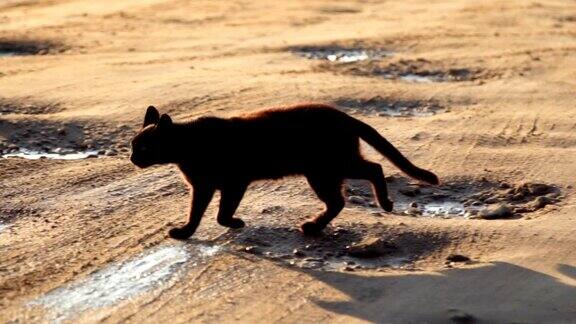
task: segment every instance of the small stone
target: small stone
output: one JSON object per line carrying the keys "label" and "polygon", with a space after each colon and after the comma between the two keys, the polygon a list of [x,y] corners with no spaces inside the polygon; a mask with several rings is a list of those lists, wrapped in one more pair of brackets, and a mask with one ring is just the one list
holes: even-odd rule
{"label": "small stone", "polygon": [[484,200],[484,203],[489,204],[494,204],[500,201],[499,200],[497,197],[498,196],[491,196]]}
{"label": "small stone", "polygon": [[508,189],[512,187],[509,184],[505,183],[500,183],[499,188],[502,189]]}
{"label": "small stone", "polygon": [[393,244],[385,241],[380,238],[367,238],[362,241],[347,248],[348,254],[355,257],[364,258],[373,258],[378,257],[396,252],[399,249]]}
{"label": "small stone", "polygon": [[447,261],[452,262],[468,262],[472,260],[468,257],[463,255],[457,254],[450,254],[446,259]]}
{"label": "small stone", "polygon": [[488,207],[482,210],[479,214],[480,218],[485,219],[491,220],[492,219],[502,219],[509,218],[513,216],[513,212],[512,208],[507,205],[503,204],[499,204],[494,206]]}
{"label": "small stone", "polygon": [[294,249],[293,251],[293,255],[297,257],[304,257],[306,254],[300,250],[298,249]]}
{"label": "small stone", "polygon": [[260,249],[256,246],[249,246],[244,248],[244,252],[252,254],[261,254],[261,253]]}
{"label": "small stone", "polygon": [[420,194],[420,189],[416,188],[402,188],[404,189],[400,189],[399,192],[404,195],[410,197],[414,197],[419,194]]}
{"label": "small stone", "polygon": [[465,212],[464,217],[474,219],[478,214],[478,210],[477,210],[471,209],[473,210],[468,210]]}
{"label": "small stone", "polygon": [[349,266],[346,266],[342,269],[345,271],[351,272],[354,271],[354,268]]}
{"label": "small stone", "polygon": [[417,208],[418,207],[418,203],[416,202],[412,202],[409,206],[412,208]]}
{"label": "small stone", "polygon": [[422,215],[422,211],[419,208],[415,207],[410,207],[404,212],[407,214],[413,216],[417,216]]}
{"label": "small stone", "polygon": [[283,207],[281,206],[269,206],[262,209],[261,213],[266,214],[270,214],[279,212],[283,211]]}
{"label": "small stone", "polygon": [[552,204],[554,201],[548,197],[546,196],[538,196],[534,201],[530,203],[530,208],[531,206],[532,210],[537,210],[542,208],[546,206],[547,205]]}
{"label": "small stone", "polygon": [[349,196],[348,199],[349,202],[353,204],[361,205],[365,205],[366,204],[366,200],[363,197],[359,196]]}
{"label": "small stone", "polygon": [[441,193],[433,193],[431,197],[431,198],[435,200],[439,200],[444,199],[449,197],[448,195]]}
{"label": "small stone", "polygon": [[476,319],[471,315],[462,311],[456,309],[452,309],[450,310],[449,311],[449,317],[451,321],[460,324],[471,324],[476,322]]}

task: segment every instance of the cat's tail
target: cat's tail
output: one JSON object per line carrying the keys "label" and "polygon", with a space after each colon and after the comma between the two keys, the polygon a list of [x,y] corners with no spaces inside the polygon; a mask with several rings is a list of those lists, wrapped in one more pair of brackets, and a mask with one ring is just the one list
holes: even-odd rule
{"label": "cat's tail", "polygon": [[408,175],[413,178],[435,185],[439,184],[439,179],[435,174],[427,170],[419,168],[413,164],[397,149],[374,129],[374,128],[367,124],[355,119],[357,123],[356,122],[359,137],[383,155],[401,170]]}

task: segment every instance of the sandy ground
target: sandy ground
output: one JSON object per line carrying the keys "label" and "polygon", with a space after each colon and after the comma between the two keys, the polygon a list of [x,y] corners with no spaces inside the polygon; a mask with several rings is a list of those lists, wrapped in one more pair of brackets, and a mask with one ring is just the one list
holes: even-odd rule
{"label": "sandy ground", "polygon": [[[0,321],[12,323],[47,322],[211,322],[546,323],[568,323],[576,321],[576,208],[573,185],[576,178],[576,3],[572,1],[445,1],[240,1],[119,0],[115,1],[60,0],[40,1],[12,0],[0,2],[0,51],[26,51],[32,54],[0,57],[0,148],[5,154],[20,149],[100,151],[97,158],[70,160],[0,158]],[[498,220],[407,216],[401,209],[389,214],[361,204],[350,204],[320,239],[303,238],[295,228],[323,207],[301,178],[253,183],[237,214],[249,224],[243,231],[229,231],[215,224],[216,198],[195,237],[184,244],[167,238],[167,229],[185,222],[189,201],[187,190],[173,165],[139,170],[128,162],[130,137],[139,129],[145,108],[152,103],[178,120],[207,114],[227,116],[271,106],[312,100],[354,106],[350,113],[374,126],[418,165],[437,172],[444,184],[435,190],[459,199],[495,194],[496,203],[513,203],[514,189],[526,182],[548,184],[556,191],[543,208],[534,208],[537,196],[525,198],[524,212]],[[299,49],[354,48],[386,50],[388,54],[376,59],[346,63],[295,56]],[[349,256],[347,247],[368,238],[378,238],[395,247],[394,252],[372,260]],[[392,196],[396,201],[411,200],[398,192],[413,185],[373,150],[366,149],[366,155],[384,165],[387,175],[393,175]],[[406,104],[437,113],[410,117],[390,117],[366,106],[386,107]],[[446,262],[451,253],[471,258],[469,262]],[[406,75],[430,76],[432,82],[411,82]]]}

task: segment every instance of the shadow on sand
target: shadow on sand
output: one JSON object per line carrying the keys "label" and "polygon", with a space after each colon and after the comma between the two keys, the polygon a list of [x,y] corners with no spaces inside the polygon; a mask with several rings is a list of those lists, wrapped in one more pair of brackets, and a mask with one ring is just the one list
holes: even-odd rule
{"label": "shadow on sand", "polygon": [[566,277],[562,281],[556,277],[506,262],[497,262],[473,265],[463,268],[447,269],[435,272],[410,272],[389,274],[358,272],[337,272],[291,266],[280,260],[260,255],[251,255],[239,252],[231,252],[237,256],[250,259],[259,258],[274,262],[280,266],[292,271],[296,271],[324,283],[348,296],[348,300],[344,301],[327,300],[320,297],[312,297],[312,302],[327,311],[352,317],[362,321],[378,323],[573,323],[576,318],[576,266],[559,263],[556,268],[560,277]]}
{"label": "shadow on sand", "polygon": [[[489,265],[473,268],[444,270],[436,273],[389,275],[371,277],[348,273],[299,270],[350,296],[350,301],[334,301],[318,299],[313,300],[315,304],[329,311],[376,323],[559,323],[570,323],[576,319],[576,286],[563,283],[552,276],[505,262],[496,262]],[[575,280],[576,267],[563,264],[558,266],[558,271]]]}

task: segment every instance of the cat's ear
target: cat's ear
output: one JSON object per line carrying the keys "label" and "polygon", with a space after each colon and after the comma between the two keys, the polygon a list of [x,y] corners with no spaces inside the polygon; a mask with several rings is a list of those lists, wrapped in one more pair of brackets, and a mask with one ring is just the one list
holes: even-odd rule
{"label": "cat's ear", "polygon": [[149,106],[147,109],[144,120],[143,127],[145,127],[151,124],[155,124],[159,122],[160,116],[159,111],[153,106]]}
{"label": "cat's ear", "polygon": [[158,124],[158,128],[162,128],[171,126],[173,122],[170,116],[166,114],[162,114],[160,117]]}

